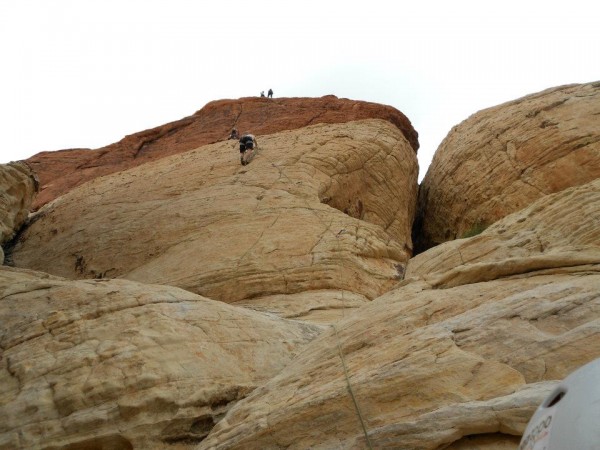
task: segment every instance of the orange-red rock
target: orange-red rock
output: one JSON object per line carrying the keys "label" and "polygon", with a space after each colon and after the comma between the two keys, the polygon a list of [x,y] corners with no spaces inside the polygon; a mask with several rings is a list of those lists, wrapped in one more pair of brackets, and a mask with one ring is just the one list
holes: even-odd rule
{"label": "orange-red rock", "polygon": [[211,102],[191,116],[128,136],[118,142],[96,150],[78,149],[39,153],[27,160],[40,179],[41,191],[34,205],[36,209],[80,184],[100,176],[116,172],[170,155],[194,149],[200,146],[225,140],[235,126],[240,134],[249,131],[257,135],[270,134],[284,130],[290,130],[321,123],[344,123],[356,120],[375,118],[387,120],[399,128],[416,152],[419,146],[417,133],[406,116],[391,106],[339,98],[331,95],[319,98],[243,98],[236,100],[222,100]]}

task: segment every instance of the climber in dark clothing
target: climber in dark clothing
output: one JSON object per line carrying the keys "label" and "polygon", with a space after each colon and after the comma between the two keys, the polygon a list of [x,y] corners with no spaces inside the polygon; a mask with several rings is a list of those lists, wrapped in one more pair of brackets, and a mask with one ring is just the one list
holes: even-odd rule
{"label": "climber in dark clothing", "polygon": [[243,153],[245,150],[254,148],[254,146],[257,146],[256,139],[254,135],[247,133],[246,133],[239,139],[240,147],[240,153]]}
{"label": "climber in dark clothing", "polygon": [[273,91],[274,90],[270,89],[268,91],[268,97],[271,98],[273,97]]}
{"label": "climber in dark clothing", "polygon": [[245,165],[244,156],[245,152],[249,150],[253,151],[255,147],[258,147],[257,142],[255,136],[249,133],[245,133],[239,140],[240,146],[240,153],[241,161],[242,165]]}

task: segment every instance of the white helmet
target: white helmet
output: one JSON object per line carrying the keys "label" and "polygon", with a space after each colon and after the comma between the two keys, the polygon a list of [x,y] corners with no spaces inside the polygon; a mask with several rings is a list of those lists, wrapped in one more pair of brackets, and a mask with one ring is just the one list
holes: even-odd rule
{"label": "white helmet", "polygon": [[600,359],[596,359],[573,372],[559,384],[538,408],[529,422],[519,446],[519,450],[600,450]]}

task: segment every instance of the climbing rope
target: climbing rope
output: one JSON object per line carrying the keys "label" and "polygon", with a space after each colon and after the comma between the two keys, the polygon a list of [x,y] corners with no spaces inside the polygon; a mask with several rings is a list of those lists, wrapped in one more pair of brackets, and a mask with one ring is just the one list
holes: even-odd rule
{"label": "climbing rope", "polygon": [[343,354],[337,329],[333,323],[332,326],[335,333],[337,344],[338,353],[342,364],[347,385],[348,391],[352,400],[358,417],[366,440],[367,445],[370,450],[373,448],[371,444],[365,422],[357,399],[354,393],[350,380],[348,371]]}

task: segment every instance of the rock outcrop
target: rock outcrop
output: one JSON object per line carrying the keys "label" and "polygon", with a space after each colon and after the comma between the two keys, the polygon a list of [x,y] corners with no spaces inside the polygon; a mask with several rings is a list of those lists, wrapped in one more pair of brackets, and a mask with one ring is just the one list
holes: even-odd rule
{"label": "rock outcrop", "polygon": [[[282,372],[233,407],[197,449],[353,448],[436,449],[515,449],[531,414],[559,380],[578,367],[600,356],[600,230],[597,226],[600,210],[600,180],[593,183],[540,199],[523,212],[506,217],[479,237],[442,245],[450,250],[433,249],[416,257],[416,269],[410,261],[407,275],[415,276],[338,323],[307,346]],[[572,221],[564,220],[565,206],[578,213]],[[457,258],[463,251],[469,255],[458,262]],[[472,274],[460,278],[454,273]],[[477,267],[485,262],[487,271]]]}
{"label": "rock outcrop", "polygon": [[[401,278],[411,251],[410,235],[416,200],[417,163],[414,151],[397,127],[384,120],[366,120],[342,124],[318,125],[261,137],[258,142],[260,151],[249,166],[240,166],[238,146],[228,141],[209,145],[116,174],[96,179],[70,192],[40,211],[20,238],[13,251],[14,266],[42,271],[69,278],[125,278],[142,282],[175,285],[211,298],[229,302],[251,299],[258,308],[258,297],[286,294],[344,289],[371,300],[385,292]],[[340,308],[338,292],[329,308]],[[356,307],[355,298],[347,306]]]}
{"label": "rock outcrop", "polygon": [[518,274],[544,270],[557,271],[581,270],[584,266],[597,263],[600,253],[600,178],[590,183],[541,198],[528,207],[509,216],[491,226],[480,234],[470,239],[459,239],[442,244],[412,258],[406,272],[407,277],[423,277],[436,287],[448,287],[498,279]]}
{"label": "rock outcrop", "polygon": [[[0,245],[4,246],[7,242],[11,240],[27,218],[31,208],[38,186],[35,176],[26,164],[19,162],[14,162],[0,165]],[[4,261],[4,253],[2,248],[0,248],[0,261]]]}
{"label": "rock outcrop", "polygon": [[600,82],[566,86],[550,89],[478,112],[454,128],[443,141],[436,153],[420,188],[415,244],[418,252],[446,241],[475,234],[503,217],[528,205],[540,197],[569,187],[583,184],[600,177]]}
{"label": "rock outcrop", "polygon": [[365,119],[383,119],[395,125],[402,132],[416,153],[418,146],[418,135],[405,115],[393,107],[368,102],[343,99],[330,95],[320,98],[244,98],[236,100],[222,100],[211,102],[191,116],[161,126],[128,136],[118,142],[96,150],[82,149],[63,150],[58,152],[42,152],[27,160],[39,177],[42,189],[35,202],[36,209],[81,184],[100,176],[121,171],[157,159],[197,148],[201,146],[226,140],[234,126],[241,133],[249,131],[259,136],[321,123],[333,124]]}
{"label": "rock outcrop", "polygon": [[[42,205],[10,243],[11,265],[0,268],[0,448],[76,449],[347,449],[515,450],[531,414],[560,379],[600,355],[600,175],[598,124],[600,83],[556,88],[475,114],[447,136],[421,188],[421,228],[412,226],[417,200],[416,133],[395,109],[328,97],[320,99],[247,99],[212,102],[193,116],[130,137],[101,151],[68,151],[34,156],[45,187]],[[225,140],[233,126],[258,133],[259,152],[249,166],[240,166],[237,141]],[[452,239],[413,257],[411,230],[423,230],[428,245]],[[473,231],[481,234],[467,239],[453,239]]]}
{"label": "rock outcrop", "polygon": [[36,272],[2,267],[0,271],[0,431],[0,448],[76,449],[187,448],[201,440],[230,407],[281,370],[299,350],[320,332],[321,328],[215,302],[174,287],[144,285],[124,280],[93,280],[71,281]]}

